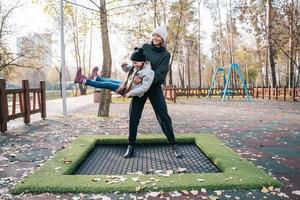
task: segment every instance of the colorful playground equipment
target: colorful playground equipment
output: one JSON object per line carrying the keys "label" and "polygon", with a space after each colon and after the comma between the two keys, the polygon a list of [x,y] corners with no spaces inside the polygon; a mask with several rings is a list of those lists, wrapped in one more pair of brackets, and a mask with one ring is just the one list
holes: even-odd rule
{"label": "colorful playground equipment", "polygon": [[213,78],[210,85],[208,93],[207,98],[210,98],[211,96],[212,89],[214,86],[216,78],[219,73],[223,74],[224,89],[220,93],[220,94],[222,97],[222,102],[224,102],[226,98],[226,96],[228,100],[229,96],[235,95],[236,93],[233,88],[231,89],[229,89],[230,78],[234,70],[235,71],[236,71],[241,82],[246,95],[247,101],[250,102],[250,98],[247,87],[246,86],[241,72],[238,64],[234,63],[229,65],[229,69],[227,77],[227,80],[226,77],[226,72],[224,67],[217,67],[217,68],[214,73]]}

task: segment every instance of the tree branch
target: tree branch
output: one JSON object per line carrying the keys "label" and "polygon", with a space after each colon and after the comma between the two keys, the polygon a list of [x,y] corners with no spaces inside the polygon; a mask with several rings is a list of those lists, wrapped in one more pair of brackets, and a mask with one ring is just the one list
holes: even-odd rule
{"label": "tree branch", "polygon": [[276,43],[276,47],[277,45],[279,49],[293,62],[298,69],[299,70],[300,70],[300,66],[298,66],[297,62],[292,58],[287,54],[289,53],[286,53],[282,47],[273,39],[271,38],[272,41],[275,45]]}
{"label": "tree branch", "polygon": [[90,8],[86,6],[72,2],[67,0],[63,0],[64,2],[74,5],[87,9],[95,12],[99,12],[99,10],[96,10],[92,8]]}
{"label": "tree branch", "polygon": [[117,9],[122,8],[135,6],[143,4],[147,4],[148,2],[149,1],[144,1],[139,3],[133,4],[129,4],[125,5],[112,8],[107,10],[107,12]]}
{"label": "tree branch", "polygon": [[100,11],[101,7],[92,0],[89,1],[92,2]]}
{"label": "tree branch", "polygon": [[6,19],[9,15],[14,10],[17,8],[18,8],[24,4],[19,4],[20,0],[18,1],[17,2],[11,9],[8,10],[8,11],[2,18],[0,29],[0,39],[1,41],[3,30],[4,24],[6,20]]}

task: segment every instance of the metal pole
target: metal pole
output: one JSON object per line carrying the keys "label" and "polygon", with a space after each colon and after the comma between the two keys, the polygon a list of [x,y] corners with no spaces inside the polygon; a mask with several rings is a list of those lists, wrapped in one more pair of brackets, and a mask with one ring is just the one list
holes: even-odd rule
{"label": "metal pole", "polygon": [[61,34],[61,66],[62,80],[62,96],[63,112],[63,116],[65,117],[67,116],[67,112],[66,95],[65,76],[65,52],[64,35],[64,19],[63,12],[64,14],[63,7],[63,0],[60,0],[60,16]]}

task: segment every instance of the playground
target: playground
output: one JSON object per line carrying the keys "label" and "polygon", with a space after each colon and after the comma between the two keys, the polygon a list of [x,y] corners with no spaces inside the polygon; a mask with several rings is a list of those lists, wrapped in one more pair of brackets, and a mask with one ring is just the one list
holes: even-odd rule
{"label": "playground", "polygon": [[[54,109],[60,106],[58,101],[52,100],[47,102],[49,111],[45,120],[40,119],[40,116],[32,115],[32,122],[27,126],[17,120],[8,123],[8,131],[1,135],[1,159],[0,163],[1,187],[1,199],[54,199],[58,198],[73,199],[159,199],[163,198],[180,199],[299,199],[299,181],[300,175],[299,156],[300,128],[298,123],[300,119],[299,103],[273,101],[254,99],[249,103],[243,99],[230,100],[224,103],[218,98],[207,99],[203,98],[177,98],[177,103],[168,103],[169,112],[173,119],[173,124],[176,134],[184,138],[189,138],[191,133],[201,136],[205,133],[215,137],[248,162],[253,163],[257,169],[263,170],[267,176],[276,178],[282,185],[282,187],[271,187],[267,185],[258,188],[244,189],[238,187],[227,189],[208,186],[210,181],[204,174],[204,178],[198,177],[198,187],[180,189],[180,187],[157,191],[144,189],[132,192],[121,187],[111,192],[91,193],[73,193],[12,194],[10,190],[25,177],[34,175],[40,168],[47,167],[45,161],[50,159],[74,143],[79,136],[96,135],[100,137],[126,138],[128,127],[128,103],[117,100],[111,104],[111,118],[100,118],[95,116],[98,103],[94,105],[92,95],[70,98],[70,100],[78,103],[70,107],[70,118],[61,117],[60,111]],[[142,118],[138,138],[153,137],[157,134],[163,136],[150,104],[146,103]],[[89,184],[103,184],[97,175],[93,180],[89,178]],[[173,174],[169,177],[159,177],[170,181],[179,175]],[[121,180],[114,185],[126,186]],[[68,165],[68,157],[65,157],[63,165]],[[81,141],[79,149],[87,147]],[[47,177],[43,177],[42,185],[47,182]],[[238,171],[240,166],[230,166],[234,169]],[[240,182],[237,180],[229,180],[224,182]],[[153,179],[158,179],[156,175],[150,175]],[[209,140],[201,142],[209,144]],[[188,172],[181,175],[188,176]],[[104,182],[105,186],[110,186]]]}
{"label": "playground", "polygon": [[300,22],[299,1],[246,1],[209,1],[155,0],[93,1],[69,0],[37,1],[14,0],[0,2],[0,185],[0,200],[88,200],[92,199],[111,200],[177,200],[188,199],[221,200],[268,199],[272,200],[287,199],[300,200],[300,75]]}

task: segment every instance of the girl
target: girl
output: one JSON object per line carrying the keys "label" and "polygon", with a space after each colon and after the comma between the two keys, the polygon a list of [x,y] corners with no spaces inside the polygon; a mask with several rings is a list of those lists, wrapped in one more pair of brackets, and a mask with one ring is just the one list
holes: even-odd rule
{"label": "girl", "polygon": [[[136,47],[131,55],[130,59],[132,62],[132,66],[122,65],[123,70],[128,73],[127,79],[123,84],[122,81],[109,78],[99,77],[97,74],[97,68],[94,68],[91,77],[88,79],[82,75],[82,69],[78,68],[74,82],[75,83],[83,84],[97,88],[102,88],[117,92],[123,96],[128,97],[134,97],[132,96],[142,97],[146,91],[150,88],[154,78],[154,72],[151,68],[150,62],[146,62],[146,57],[144,53],[142,48],[138,48]],[[137,83],[134,82],[135,77],[141,80]]]}

